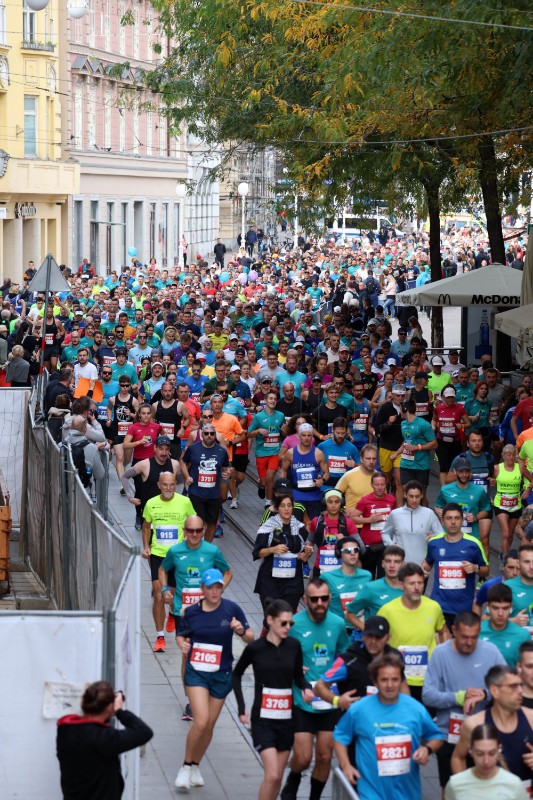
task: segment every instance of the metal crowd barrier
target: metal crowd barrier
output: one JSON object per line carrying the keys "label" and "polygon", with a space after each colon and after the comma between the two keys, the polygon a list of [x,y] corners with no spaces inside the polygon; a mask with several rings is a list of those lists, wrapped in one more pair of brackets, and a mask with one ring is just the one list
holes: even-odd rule
{"label": "metal crowd barrier", "polygon": [[352,784],[350,784],[339,767],[337,767],[332,770],[332,800],[359,800],[359,796]]}

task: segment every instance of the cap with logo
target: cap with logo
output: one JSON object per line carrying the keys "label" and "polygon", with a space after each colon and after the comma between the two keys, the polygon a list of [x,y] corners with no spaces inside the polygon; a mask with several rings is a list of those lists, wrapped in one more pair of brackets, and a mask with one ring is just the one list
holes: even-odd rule
{"label": "cap with logo", "polygon": [[454,388],[450,386],[448,386],[443,390],[442,395],[444,397],[455,397],[456,392]]}
{"label": "cap with logo", "polygon": [[406,387],[402,384],[398,383],[393,386],[391,390],[392,394],[402,395],[406,395],[407,391]]}
{"label": "cap with logo", "polygon": [[170,447],[172,444],[171,440],[168,436],[164,435],[160,435],[156,437],[155,445],[158,446],[163,446],[165,445]]}
{"label": "cap with logo", "polygon": [[372,635],[381,638],[385,636],[390,632],[390,628],[388,620],[382,616],[374,615],[376,616],[371,616],[366,619],[363,634]]}
{"label": "cap with logo", "polygon": [[467,470],[472,471],[472,466],[470,462],[467,458],[459,458],[455,463],[455,471],[457,472],[461,470]]}
{"label": "cap with logo", "polygon": [[219,584],[224,585],[224,579],[221,571],[215,568],[211,568],[204,571],[201,576],[201,584],[209,587],[215,584]]}
{"label": "cap with logo", "polygon": [[276,495],[283,494],[292,493],[292,489],[291,485],[287,479],[283,478],[278,478],[274,484],[274,491]]}
{"label": "cap with logo", "polygon": [[431,362],[432,365],[444,366],[444,360],[439,356],[437,355],[432,357]]}

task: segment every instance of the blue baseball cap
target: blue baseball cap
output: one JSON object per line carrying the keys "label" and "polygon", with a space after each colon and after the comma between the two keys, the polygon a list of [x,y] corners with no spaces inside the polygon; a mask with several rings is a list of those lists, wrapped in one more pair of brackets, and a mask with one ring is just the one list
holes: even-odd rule
{"label": "blue baseball cap", "polygon": [[201,577],[201,584],[207,586],[211,586],[217,583],[224,584],[224,579],[221,571],[215,568],[211,568],[204,571]]}

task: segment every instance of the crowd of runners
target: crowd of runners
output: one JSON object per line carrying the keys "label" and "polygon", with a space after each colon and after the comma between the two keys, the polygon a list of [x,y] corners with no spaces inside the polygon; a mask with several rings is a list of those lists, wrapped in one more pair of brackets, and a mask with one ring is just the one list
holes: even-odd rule
{"label": "crowd of runners", "polygon": [[[49,299],[8,281],[1,291],[8,383],[25,386],[38,372],[41,355],[50,374],[41,409],[54,437],[77,450],[75,462],[89,492],[107,452],[128,499],[151,574],[155,654],[167,651],[167,636],[175,637],[181,655],[188,735],[175,786],[183,792],[205,784],[200,767],[227,695],[234,691],[241,721],[248,726],[265,769],[259,800],[297,799],[302,773],[312,765],[310,800],[319,800],[329,777],[333,753],[362,800],[414,800],[421,797],[420,767],[435,755],[445,798],[530,798],[533,758],[533,399],[530,375],[513,387],[506,385],[488,355],[477,365],[462,364],[460,352],[428,356],[417,309],[389,302],[393,287],[428,276],[428,254],[423,238],[381,242],[364,239],[355,247],[308,241],[292,252],[234,253],[223,270],[204,261],[171,269],[135,264],[97,279],[87,262],[67,277],[72,288]],[[252,630],[240,605],[223,597],[233,571],[215,541],[225,533],[224,506],[243,512],[255,542],[250,559],[259,562],[255,587],[264,615],[263,630]],[[242,483],[253,475],[264,514],[243,510]],[[250,667],[255,681],[253,700],[247,704],[241,678]],[[441,485],[432,508],[427,496],[432,469]],[[236,663],[231,649],[236,636],[245,644]],[[490,550],[499,554],[499,566],[490,570]]]}

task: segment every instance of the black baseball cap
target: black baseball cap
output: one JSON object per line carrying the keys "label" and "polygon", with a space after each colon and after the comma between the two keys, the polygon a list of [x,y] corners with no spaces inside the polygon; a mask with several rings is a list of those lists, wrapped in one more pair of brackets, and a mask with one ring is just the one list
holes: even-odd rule
{"label": "black baseball cap", "polygon": [[363,635],[368,634],[381,638],[385,636],[390,632],[390,628],[388,620],[381,616],[375,615],[366,619],[364,628]]}
{"label": "black baseball cap", "polygon": [[118,347],[120,348],[116,348],[115,354],[118,356],[119,355],[127,355],[127,349],[124,347]]}
{"label": "black baseball cap", "polygon": [[164,435],[160,435],[156,437],[155,445],[157,446],[161,446],[166,445],[170,447],[172,443],[170,438],[168,436]]}
{"label": "black baseball cap", "polygon": [[279,495],[280,494],[288,494],[292,493],[292,488],[290,482],[285,478],[279,478],[275,481],[274,488],[274,492]]}

